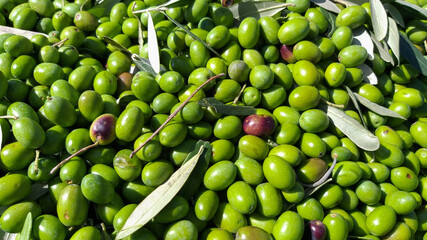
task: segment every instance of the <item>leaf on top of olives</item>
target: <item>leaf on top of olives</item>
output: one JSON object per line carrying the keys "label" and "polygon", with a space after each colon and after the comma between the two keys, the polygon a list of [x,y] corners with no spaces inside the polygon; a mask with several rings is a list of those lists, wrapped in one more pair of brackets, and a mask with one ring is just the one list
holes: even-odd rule
{"label": "leaf on top of olives", "polygon": [[370,84],[374,85],[378,84],[378,79],[376,75],[373,71],[369,66],[365,64],[360,64],[362,65],[356,66],[363,71],[365,77],[365,81],[367,80]]}
{"label": "leaf on top of olives", "polygon": [[356,93],[353,93],[357,100],[363,105],[372,111],[378,113],[379,115],[386,116],[403,119],[406,120],[406,118],[405,118],[399,114],[389,109],[375,103],[374,103],[367,99]]}
{"label": "leaf on top of olives", "polygon": [[33,220],[32,218],[32,214],[33,213],[29,212],[26,217],[23,227],[21,231],[19,239],[22,240],[29,240],[31,236],[32,228],[32,224]]}
{"label": "leaf on top of olives", "polygon": [[245,106],[227,105],[219,101],[213,97],[209,97],[211,98],[205,98],[201,100],[197,101],[201,106],[206,108],[210,107],[214,109],[217,113],[221,113],[225,115],[247,116],[248,116],[256,113],[256,109],[253,107],[249,106]]}
{"label": "leaf on top of olives", "polygon": [[234,18],[240,21],[248,17],[254,17],[256,20],[265,16],[272,16],[280,12],[285,8],[289,6],[293,6],[295,4],[289,4],[280,2],[270,1],[249,1],[247,2],[242,2],[234,5],[229,8],[232,13]]}
{"label": "leaf on top of olives", "polygon": [[398,63],[399,66],[400,64],[400,55],[399,36],[399,31],[396,22],[392,18],[388,17],[389,26],[389,30],[387,35],[386,38],[387,43],[392,50],[394,55],[396,56]]}
{"label": "leaf on top of olives", "polygon": [[422,54],[403,33],[399,32],[400,36],[400,43],[401,53],[403,57],[404,58],[422,74],[422,75],[427,76],[427,60]]}
{"label": "leaf on top of olives", "polygon": [[328,23],[328,28],[325,34],[326,34],[327,37],[330,38],[337,28],[336,24],[335,23],[336,19],[336,15],[333,14],[321,7],[320,10],[322,13],[326,18],[329,24]]}
{"label": "leaf on top of olives", "polygon": [[406,27],[405,26],[404,20],[402,15],[397,8],[390,4],[390,3],[387,3],[383,4],[385,8],[390,15],[396,22],[398,24],[402,27]]}
{"label": "leaf on top of olives", "polygon": [[321,7],[332,12],[338,13],[341,12],[341,11],[333,1],[325,0],[312,0],[310,1]]}
{"label": "leaf on top of olives", "polygon": [[203,153],[211,147],[210,143],[200,140],[202,143],[199,149],[194,149],[198,152],[190,160],[183,165],[173,174],[170,177],[167,181],[158,187],[145,198],[135,209],[129,217],[121,230],[117,234],[116,239],[122,239],[130,235],[142,227],[159,213],[176,195],[184,185]]}
{"label": "leaf on top of olives", "polygon": [[392,63],[390,64],[394,65],[394,60],[392,56],[390,55],[389,50],[387,43],[378,41],[375,37],[375,35],[371,32],[369,32],[369,33],[374,44],[381,58],[382,59],[387,62]]}
{"label": "leaf on top of olives", "polygon": [[370,0],[371,12],[371,16],[373,29],[377,40],[382,41],[380,40],[384,39],[387,34],[388,30],[388,26],[387,15],[386,11],[383,5],[380,0]]}
{"label": "leaf on top of olives", "polygon": [[33,183],[31,187],[31,191],[27,198],[25,200],[34,201],[38,199],[49,191],[49,187],[47,183]]}
{"label": "leaf on top of olives", "polygon": [[358,28],[353,30],[353,40],[352,44],[355,45],[360,45],[364,47],[366,49],[368,53],[368,57],[366,57],[370,60],[373,60],[374,58],[374,45],[370,35],[364,27],[360,27]]}
{"label": "leaf on top of olives", "polygon": [[358,112],[359,116],[361,116],[361,120],[363,125],[364,125],[365,128],[367,128],[367,125],[365,120],[362,116],[362,112],[360,108],[359,104],[356,98],[356,97],[352,91],[348,86],[345,86],[346,89],[349,96]]}
{"label": "leaf on top of olives", "polygon": [[332,106],[326,105],[321,105],[321,107],[326,113],[331,120],[331,122],[359,147],[364,150],[369,151],[374,151],[378,149],[380,145],[379,139],[375,135],[365,128],[357,121],[351,117],[341,110]]}
{"label": "leaf on top of olives", "polygon": [[151,14],[150,12],[147,13],[148,19],[148,24],[147,28],[148,32],[148,57],[151,65],[153,69],[156,73],[157,75],[160,71],[160,62],[159,49],[156,32]]}
{"label": "leaf on top of olives", "polygon": [[221,55],[218,52],[192,32],[186,27],[178,22],[163,11],[159,11],[163,14],[172,22],[177,26],[183,30],[194,39],[199,42],[201,43],[213,53],[220,58],[223,59]]}

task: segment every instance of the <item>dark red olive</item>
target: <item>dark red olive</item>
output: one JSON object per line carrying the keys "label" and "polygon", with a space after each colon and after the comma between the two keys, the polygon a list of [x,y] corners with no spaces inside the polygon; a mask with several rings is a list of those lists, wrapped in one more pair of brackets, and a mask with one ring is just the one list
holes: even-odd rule
{"label": "dark red olive", "polygon": [[246,117],[243,122],[243,128],[244,132],[248,135],[254,135],[260,137],[264,137],[268,136],[272,134],[275,128],[275,124],[274,120],[271,116],[264,114],[254,114]]}

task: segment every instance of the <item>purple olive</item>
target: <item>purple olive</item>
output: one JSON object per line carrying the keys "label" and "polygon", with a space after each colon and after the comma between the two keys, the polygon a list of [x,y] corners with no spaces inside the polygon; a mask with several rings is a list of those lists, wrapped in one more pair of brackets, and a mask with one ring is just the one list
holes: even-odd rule
{"label": "purple olive", "polygon": [[286,45],[282,45],[280,49],[280,53],[283,60],[284,60],[288,63],[295,63],[296,61],[296,59],[293,53],[293,47],[291,46]]}
{"label": "purple olive", "polygon": [[274,120],[271,116],[264,114],[254,114],[246,117],[243,122],[243,128],[244,132],[248,135],[252,135],[260,137],[264,137],[268,136],[272,134],[275,128],[275,124]]}
{"label": "purple olive", "polygon": [[110,114],[103,114],[99,116],[92,122],[92,124],[90,128],[90,137],[93,142],[98,142],[100,146],[101,145],[106,145],[112,142],[116,139],[115,127],[117,120],[117,119],[114,115]]}
{"label": "purple olive", "polygon": [[326,233],[326,228],[322,221],[316,220],[311,220],[309,223],[311,234],[311,239],[314,240],[321,240],[325,239]]}

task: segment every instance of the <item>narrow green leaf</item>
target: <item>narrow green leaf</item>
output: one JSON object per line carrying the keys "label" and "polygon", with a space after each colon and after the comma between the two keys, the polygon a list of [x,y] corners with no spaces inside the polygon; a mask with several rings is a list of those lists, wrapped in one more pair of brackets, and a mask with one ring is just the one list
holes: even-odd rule
{"label": "narrow green leaf", "polygon": [[256,113],[256,109],[252,107],[248,106],[227,105],[219,101],[213,97],[209,97],[211,98],[205,98],[197,102],[203,107],[207,107],[206,108],[210,107],[214,109],[217,113],[220,113],[226,115],[247,116]]}
{"label": "narrow green leaf", "polygon": [[399,5],[395,7],[402,13],[402,12],[406,12],[414,18],[417,19],[427,19],[427,10],[418,6],[418,5],[413,4],[404,0],[396,0],[392,3]]}
{"label": "narrow green leaf", "polygon": [[374,45],[372,41],[371,37],[365,28],[366,27],[360,27],[358,28],[353,30],[353,39],[352,44],[354,45],[358,45],[362,46],[367,50],[368,54],[368,58],[369,60],[373,60],[374,58]]}
{"label": "narrow green leaf", "polygon": [[150,12],[147,13],[148,19],[148,27],[147,25],[148,33],[148,58],[153,69],[156,73],[157,75],[160,71],[160,63],[159,50],[156,32],[151,14]]}
{"label": "narrow green leaf", "polygon": [[109,37],[104,35],[102,39],[106,42],[110,44],[118,50],[121,51],[126,54],[130,57],[132,56],[132,53],[126,48],[120,44]]}
{"label": "narrow green leaf", "polygon": [[425,76],[427,76],[427,61],[423,55],[421,53],[414,45],[403,33],[399,32],[400,38],[400,52],[402,57],[404,58],[415,67],[418,71],[420,73]]}
{"label": "narrow green leaf", "polygon": [[163,11],[159,11],[162,13],[171,21],[177,26],[183,30],[192,37],[192,38],[201,43],[213,53],[217,56],[222,59],[221,55],[214,49],[210,46],[204,41],[198,37],[193,33],[186,27],[178,22],[174,19],[172,18],[164,12]]}
{"label": "narrow green leaf", "polygon": [[35,183],[33,184],[32,184],[30,193],[26,198],[26,200],[33,201],[37,200],[38,199],[45,194],[48,193],[49,189],[48,184],[42,183]]}
{"label": "narrow green leaf", "polygon": [[371,12],[371,16],[373,29],[377,40],[380,41],[386,36],[388,29],[387,13],[386,13],[385,9],[380,0],[370,0]]}
{"label": "narrow green leaf", "polygon": [[338,13],[342,12],[341,11],[333,1],[327,0],[312,0],[310,1],[321,7],[327,10],[338,14]]}
{"label": "narrow green leaf", "polygon": [[[131,58],[139,70],[148,72],[149,73],[153,76],[156,76],[157,74],[153,68],[152,67],[149,60],[145,58],[143,58],[137,55],[133,54],[131,57]],[[160,72],[166,71],[164,70],[166,69],[162,66],[160,66]]]}
{"label": "narrow green leaf", "polygon": [[116,239],[122,239],[130,235],[142,227],[159,213],[176,195],[182,187],[190,175],[197,163],[199,158],[205,150],[204,146],[201,146],[197,154],[186,163],[179,168],[165,183],[158,187],[141,202],[132,213],[127,220],[125,224],[121,230],[117,233]]}
{"label": "narrow green leaf", "polygon": [[229,9],[230,9],[232,13],[234,18],[240,21],[248,17],[253,17],[257,19],[266,16],[273,16],[281,11],[286,8],[289,4],[281,2],[269,1],[250,1],[248,2],[241,2],[237,4],[232,5]]}
{"label": "narrow green leaf", "polygon": [[0,228],[0,238],[3,240],[16,240],[18,236],[18,234],[16,233],[7,233],[3,232]]}
{"label": "narrow green leaf", "polygon": [[332,123],[360,148],[367,151],[374,151],[378,149],[380,145],[378,138],[357,121],[351,117],[346,114],[341,110],[332,106],[326,105],[321,105],[321,107],[326,113],[330,119]]}
{"label": "narrow green leaf", "polygon": [[362,5],[364,3],[369,2],[369,0],[346,0],[342,2],[345,4],[343,5],[353,6],[358,5]]}
{"label": "narrow green leaf", "polygon": [[391,117],[398,118],[406,120],[407,119],[403,117],[399,114],[389,109],[375,103],[374,103],[360,95],[356,93],[354,93],[354,95],[358,101],[359,102],[366,107],[372,111],[378,113],[379,115]]}
{"label": "narrow green leaf", "polygon": [[337,28],[335,24],[336,19],[336,15],[331,13],[323,8],[319,7],[321,8],[319,8],[322,13],[326,18],[327,19],[329,24],[328,23],[328,28],[326,32],[327,37],[330,38]]}
{"label": "narrow green leaf", "polygon": [[33,219],[32,218],[32,214],[33,213],[29,212],[26,217],[26,219],[24,223],[24,225],[21,231],[19,240],[29,240],[31,236],[32,228]]}
{"label": "narrow green leaf", "polygon": [[400,50],[399,43],[400,39],[399,35],[399,31],[396,23],[392,18],[388,17],[389,26],[389,30],[386,36],[386,39],[387,43],[392,50],[394,55],[395,55],[398,62],[398,66],[400,63]]}
{"label": "narrow green leaf", "polygon": [[351,89],[347,86],[345,86],[346,90],[356,109],[357,110],[362,122],[363,125],[366,129],[367,127],[367,125],[365,119],[363,118],[363,114],[360,107],[355,95],[353,93]]}
{"label": "narrow green leaf", "polygon": [[384,4],[383,4],[386,10],[390,15],[396,22],[396,23],[402,27],[405,27],[405,23],[402,15],[397,8],[390,4],[391,3],[386,3]]}
{"label": "narrow green leaf", "polygon": [[364,75],[364,80],[369,83],[373,85],[379,84],[378,83],[378,79],[376,75],[373,71],[369,66],[365,64],[360,64],[362,65],[356,66],[363,71]]}
{"label": "narrow green leaf", "polygon": [[387,62],[392,63],[390,64],[394,65],[394,61],[392,56],[390,55],[388,46],[382,40],[381,42],[377,40],[372,32],[369,32],[369,33],[374,44],[381,58],[382,59]]}

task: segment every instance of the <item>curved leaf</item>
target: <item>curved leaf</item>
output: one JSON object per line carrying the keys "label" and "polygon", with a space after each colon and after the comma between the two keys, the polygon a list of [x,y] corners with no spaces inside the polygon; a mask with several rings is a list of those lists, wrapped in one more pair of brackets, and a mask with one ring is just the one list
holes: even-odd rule
{"label": "curved leaf", "polygon": [[234,18],[240,21],[248,17],[253,17],[257,19],[266,16],[272,16],[278,13],[288,6],[290,5],[282,2],[268,1],[251,1],[249,2],[241,2],[237,4],[232,5],[229,9],[230,9],[232,13]]}
{"label": "curved leaf", "polygon": [[364,80],[369,83],[373,85],[375,85],[379,82],[378,81],[376,74],[373,71],[369,66],[365,64],[360,64],[362,65],[356,66],[363,71],[364,75]]}
{"label": "curved leaf", "polygon": [[358,28],[353,30],[353,39],[352,44],[354,45],[358,45],[362,46],[367,50],[368,54],[368,58],[369,60],[373,60],[374,58],[374,45],[370,35],[364,27],[360,27]]}
{"label": "curved leaf", "polygon": [[354,95],[360,103],[372,111],[378,113],[379,115],[402,119],[406,120],[407,119],[403,117],[399,114],[389,109],[370,101],[370,100],[367,99],[356,93],[353,93]]}
{"label": "curved leaf", "polygon": [[160,212],[176,195],[185,183],[196,165],[199,158],[206,149],[206,144],[203,144],[200,148],[195,150],[198,151],[196,155],[178,169],[165,183],[158,187],[141,202],[135,209],[129,217],[121,230],[117,233],[116,239],[122,239],[130,235],[142,227]]}
{"label": "curved leaf", "polygon": [[387,35],[386,38],[387,43],[392,50],[394,55],[395,55],[398,62],[398,66],[400,63],[400,53],[399,40],[400,42],[399,31],[396,22],[391,18],[389,16],[388,20],[389,24],[389,30]]}
{"label": "curved leaf", "polygon": [[416,18],[423,19],[427,19],[427,10],[418,6],[418,5],[413,4],[404,0],[396,0],[392,3],[394,3],[398,5],[397,7],[401,12],[405,11],[406,12],[410,15],[416,19]]}
{"label": "curved leaf", "polygon": [[148,32],[148,58],[153,69],[156,73],[157,75],[160,71],[160,61],[159,50],[156,32],[151,14],[150,12],[147,13],[148,19],[148,24],[147,28]]}
{"label": "curved leaf", "polygon": [[380,41],[386,36],[388,29],[387,13],[386,13],[385,9],[380,0],[370,0],[371,12],[371,16],[373,29],[377,40]]}
{"label": "curved leaf", "polygon": [[330,119],[332,123],[360,148],[367,151],[374,151],[378,149],[380,145],[378,138],[368,130],[362,126],[359,122],[354,119],[346,114],[341,110],[332,106],[326,105],[322,105],[322,107]]}
{"label": "curved leaf", "polygon": [[35,183],[33,185],[32,183],[30,194],[25,198],[27,199],[25,200],[34,201],[38,199],[45,194],[48,193],[49,189],[48,184],[44,183]]}
{"label": "curved leaf", "polygon": [[328,38],[330,38],[337,28],[335,23],[336,19],[336,15],[333,14],[326,10],[322,8],[319,8],[322,13],[326,18],[327,19],[329,24],[328,23],[328,28],[325,34],[326,34]]}
{"label": "curved leaf", "polygon": [[396,23],[402,27],[405,27],[405,23],[402,15],[397,8],[390,4],[391,3],[385,3],[384,6],[386,10],[390,15],[396,22]]}
{"label": "curved leaf", "polygon": [[403,33],[399,32],[400,38],[399,43],[401,56],[404,58],[416,68],[422,75],[427,76],[427,61],[423,55],[421,53]]}
{"label": "curved leaf", "polygon": [[342,12],[341,11],[333,1],[327,0],[312,0],[310,1],[321,7],[327,10],[338,14],[338,13]]}
{"label": "curved leaf", "polygon": [[348,86],[345,86],[347,92],[349,96],[352,101],[354,106],[358,112],[359,115],[361,120],[364,127],[367,128],[367,124],[366,123],[365,118],[363,118],[363,115],[357,100],[355,95],[354,94]]}
{"label": "curved leaf", "polygon": [[377,40],[372,32],[369,32],[372,41],[377,49],[380,56],[383,60],[392,64],[393,66],[394,64],[394,60],[392,56],[390,55],[388,46],[382,40],[381,42]]}

